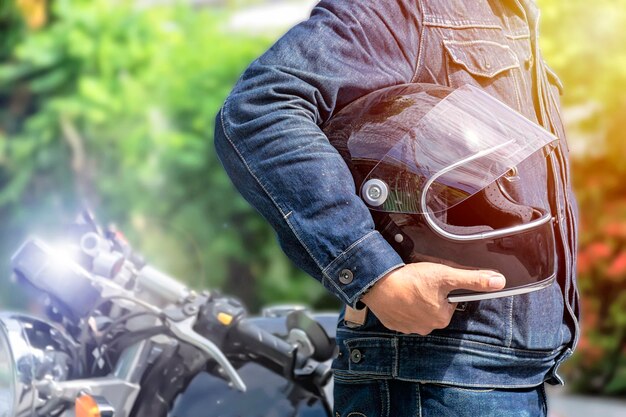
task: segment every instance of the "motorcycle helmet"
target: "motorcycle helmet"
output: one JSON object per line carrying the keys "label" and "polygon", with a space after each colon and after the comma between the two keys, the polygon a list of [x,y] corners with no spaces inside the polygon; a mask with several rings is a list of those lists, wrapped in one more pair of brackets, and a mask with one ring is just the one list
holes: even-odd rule
{"label": "motorcycle helmet", "polygon": [[353,176],[357,192],[370,210],[377,229],[407,263],[426,261],[467,269],[486,269],[500,272],[507,278],[506,286],[498,292],[481,293],[468,290],[456,290],[448,295],[449,302],[463,302],[521,294],[547,287],[555,280],[557,262],[552,217],[548,200],[547,167],[546,158],[556,145],[558,138],[478,88],[467,85],[456,89],[430,84],[408,84],[390,87],[365,95],[343,108],[321,128],[346,162]]}

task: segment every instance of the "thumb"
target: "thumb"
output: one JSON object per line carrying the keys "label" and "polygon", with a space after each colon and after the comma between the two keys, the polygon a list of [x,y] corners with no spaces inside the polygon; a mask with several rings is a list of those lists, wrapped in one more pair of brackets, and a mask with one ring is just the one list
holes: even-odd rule
{"label": "thumb", "polygon": [[445,283],[450,290],[459,289],[463,289],[477,291],[493,291],[502,289],[506,285],[506,280],[504,276],[498,272],[487,270],[467,270],[452,268],[446,278]]}

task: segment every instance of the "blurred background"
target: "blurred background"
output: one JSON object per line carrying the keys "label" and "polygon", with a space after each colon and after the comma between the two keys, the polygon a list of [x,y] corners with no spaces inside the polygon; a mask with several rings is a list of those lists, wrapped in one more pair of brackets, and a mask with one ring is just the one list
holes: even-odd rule
{"label": "blurred background", "polygon": [[[151,262],[198,288],[217,287],[244,300],[252,312],[267,304],[290,302],[307,304],[318,310],[337,310],[338,304],[318,283],[301,272],[283,255],[268,224],[235,192],[214,153],[212,138],[214,115],[245,67],[293,24],[306,18],[315,0],[252,1],[236,0],[0,0],[0,271],[9,278],[8,260],[21,241],[33,232],[54,237],[86,201],[103,221],[113,221]],[[542,10],[542,44],[545,60],[559,74],[564,85],[563,105],[573,162],[573,175],[582,215],[578,281],[583,294],[583,335],[576,354],[563,370],[571,392],[603,398],[594,404],[554,392],[555,416],[591,415],[584,408],[600,403],[612,406],[603,416],[626,414],[626,372],[626,132],[626,0],[537,0]],[[0,305],[3,309],[25,307],[28,299],[5,279],[0,280]]]}

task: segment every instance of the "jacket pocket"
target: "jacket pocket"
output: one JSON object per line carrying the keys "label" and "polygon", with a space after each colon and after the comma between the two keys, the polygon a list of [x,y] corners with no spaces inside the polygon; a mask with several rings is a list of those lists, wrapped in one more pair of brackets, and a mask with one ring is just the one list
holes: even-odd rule
{"label": "jacket pocket", "polygon": [[480,87],[495,96],[504,99],[505,103],[514,108],[520,110],[521,104],[518,83],[520,64],[518,57],[511,48],[504,41],[476,39],[468,40],[461,40],[443,39],[443,44],[446,57],[446,69],[448,86],[459,87],[465,84],[470,84]]}

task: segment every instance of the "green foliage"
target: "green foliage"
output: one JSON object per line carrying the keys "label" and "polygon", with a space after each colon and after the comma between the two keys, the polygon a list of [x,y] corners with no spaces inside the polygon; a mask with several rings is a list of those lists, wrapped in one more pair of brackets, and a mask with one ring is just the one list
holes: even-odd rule
{"label": "green foliage", "polygon": [[0,37],[0,60],[5,59],[11,52],[14,46],[19,40],[23,33],[23,29],[24,23],[20,18],[14,3],[10,2],[2,2],[0,5],[0,27],[5,28]]}
{"label": "green foliage", "polygon": [[53,3],[53,23],[43,30],[31,33],[14,48],[11,58],[0,65],[0,95],[9,105],[0,110],[0,122],[5,133],[0,137],[0,210],[2,214],[0,257],[4,271],[9,271],[6,261],[25,235],[33,231],[53,234],[63,222],[69,220],[84,200],[96,209],[101,219],[114,220],[151,262],[196,287],[219,287],[244,299],[253,310],[270,302],[293,300],[308,303],[330,303],[322,286],[293,266],[282,253],[268,224],[236,193],[214,153],[212,137],[216,112],[245,66],[269,46],[271,39],[231,33],[226,26],[228,14],[212,10],[195,10],[185,5],[137,9],[123,2],[83,0],[77,1],[59,0]]}

